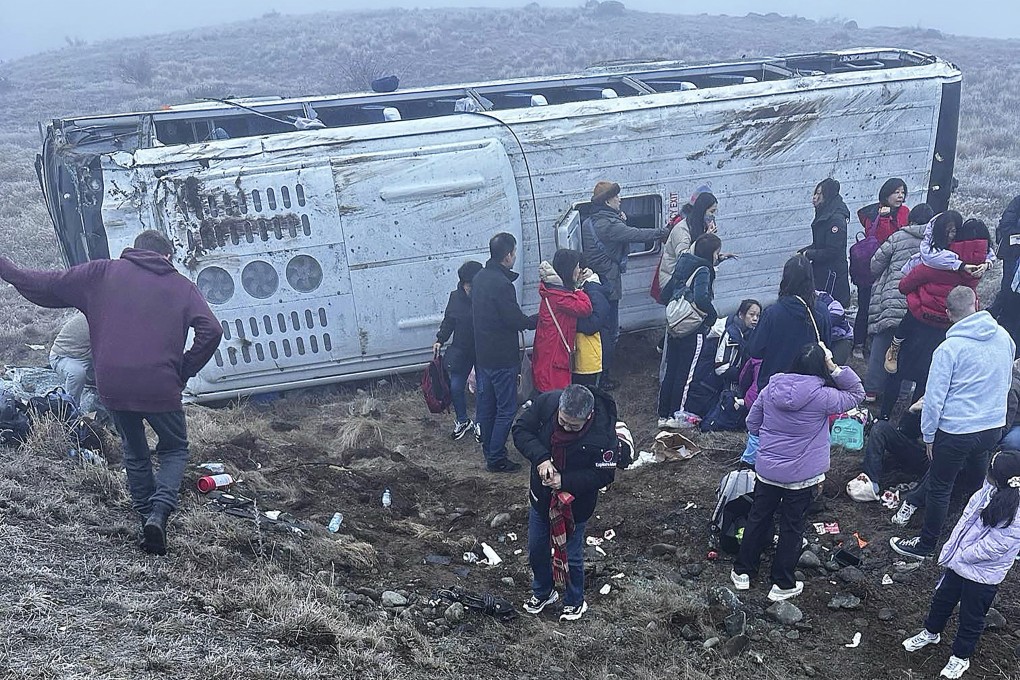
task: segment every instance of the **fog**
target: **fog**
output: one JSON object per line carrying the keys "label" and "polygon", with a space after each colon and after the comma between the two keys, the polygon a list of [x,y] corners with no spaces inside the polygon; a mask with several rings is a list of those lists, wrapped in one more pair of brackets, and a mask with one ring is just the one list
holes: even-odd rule
{"label": "fog", "polygon": [[[84,4],[67,0],[32,2],[5,0],[0,26],[0,59],[11,59],[65,46],[67,38],[92,41],[165,32],[254,18],[274,10],[287,13],[403,7],[519,7],[527,3],[519,0],[303,0],[297,3],[278,0],[224,0],[217,2],[194,0],[155,3],[144,0],[109,0]],[[795,0],[721,0],[694,2],[687,0],[623,0],[628,9],[649,11],[743,15],[749,12],[794,14],[814,19],[837,17],[854,20],[863,28],[880,25],[934,28],[950,33],[1001,38],[1020,38],[1020,4],[1013,0],[978,0],[968,3],[944,0],[855,0],[850,3],[841,3]],[[583,0],[541,0],[544,6],[580,6]]]}

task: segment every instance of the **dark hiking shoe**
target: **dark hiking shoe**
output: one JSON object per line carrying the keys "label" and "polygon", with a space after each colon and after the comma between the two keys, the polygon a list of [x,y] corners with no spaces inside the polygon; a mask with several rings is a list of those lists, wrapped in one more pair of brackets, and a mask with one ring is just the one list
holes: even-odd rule
{"label": "dark hiking shoe", "polygon": [[152,510],[146,519],[143,528],[144,537],[142,546],[143,550],[151,554],[166,555],[166,527],[171,511],[170,507],[162,503],[154,503]]}
{"label": "dark hiking shoe", "polygon": [[575,606],[565,605],[559,618],[560,623],[565,622],[580,620],[584,614],[589,608],[585,600],[579,605]]}
{"label": "dark hiking shoe", "polygon": [[922,545],[920,536],[909,538],[902,538],[894,537],[890,538],[890,547],[896,552],[901,555],[919,560],[923,560],[934,556],[934,549],[929,549]]}
{"label": "dark hiking shoe", "polygon": [[533,595],[533,596],[524,603],[523,607],[526,612],[536,615],[543,611],[546,606],[556,602],[559,598],[557,591],[552,590],[546,598],[541,599]]}
{"label": "dark hiking shoe", "polygon": [[519,471],[522,467],[521,464],[515,462],[508,459],[505,459],[496,465],[487,465],[487,471],[495,473],[511,473]]}

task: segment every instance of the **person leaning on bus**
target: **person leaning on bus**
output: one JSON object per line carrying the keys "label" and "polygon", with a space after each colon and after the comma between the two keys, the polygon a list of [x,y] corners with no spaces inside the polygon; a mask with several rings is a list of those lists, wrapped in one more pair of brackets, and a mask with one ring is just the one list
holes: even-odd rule
{"label": "person leaning on bus", "polygon": [[605,389],[614,389],[615,383],[611,377],[615,348],[619,335],[619,302],[622,297],[622,274],[626,269],[629,244],[653,241],[664,238],[668,233],[668,228],[664,226],[651,229],[630,227],[626,222],[626,214],[621,210],[620,185],[614,182],[599,181],[594,188],[591,201],[593,211],[582,225],[582,242],[583,254],[588,267],[598,274],[602,283],[610,288],[610,319],[606,326],[613,330],[602,335],[603,353],[603,371],[600,386]]}

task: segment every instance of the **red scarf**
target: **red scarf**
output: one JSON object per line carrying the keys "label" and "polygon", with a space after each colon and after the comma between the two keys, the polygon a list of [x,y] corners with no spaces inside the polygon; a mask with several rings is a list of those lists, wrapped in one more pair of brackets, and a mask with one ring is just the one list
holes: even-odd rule
{"label": "red scarf", "polygon": [[[566,545],[574,531],[574,523],[571,506],[574,496],[568,492],[559,489],[551,494],[549,515],[550,527],[550,538],[554,584],[564,588],[569,582],[568,559]],[[590,416],[582,428],[576,432],[564,430],[557,421],[551,439],[551,450],[554,467],[562,474],[566,466],[566,448],[585,435],[591,426],[592,420]]]}

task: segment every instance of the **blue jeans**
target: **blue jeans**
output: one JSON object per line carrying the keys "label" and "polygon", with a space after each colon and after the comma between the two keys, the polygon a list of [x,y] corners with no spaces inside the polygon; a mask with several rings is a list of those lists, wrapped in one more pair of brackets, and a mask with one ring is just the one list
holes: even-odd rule
{"label": "blue jeans", "polygon": [[[183,410],[159,413],[151,413],[111,410],[110,414],[121,437],[123,452],[123,461],[133,508],[142,515],[147,515],[151,512],[153,503],[160,502],[173,509],[177,509],[179,492],[189,455],[185,415]],[[146,421],[157,435],[156,454],[159,460],[158,469],[154,472],[151,452],[145,434]]]}
{"label": "blue jeans", "polygon": [[884,364],[885,356],[895,332],[895,328],[889,328],[871,336],[871,343],[866,375],[864,380],[866,392],[881,396],[885,391],[887,383],[892,377],[885,371]]}
{"label": "blue jeans", "polygon": [[451,371],[448,373],[450,381],[451,398],[455,413],[457,422],[462,423],[469,420],[467,412],[466,397],[466,388],[469,372],[461,373]]}
{"label": "blue jeans", "polygon": [[602,354],[603,376],[610,376],[613,367],[616,347],[620,333],[619,320],[619,300],[609,300],[609,314],[604,328],[600,333],[602,349]]}
{"label": "blue jeans", "polygon": [[480,426],[483,452],[487,465],[491,467],[501,464],[507,457],[506,444],[517,408],[517,379],[520,369],[519,365],[509,368],[492,369],[476,367],[477,398],[476,403],[476,421]]}
{"label": "blue jeans", "polygon": [[64,380],[63,387],[65,392],[74,399],[75,404],[80,406],[82,393],[87,381],[94,380],[93,368],[91,360],[85,360],[62,356],[50,353],[49,358],[50,367]]}
{"label": "blue jeans", "polygon": [[1020,425],[1014,425],[1005,435],[1001,440],[1000,445],[1003,450],[1020,451]]}
{"label": "blue jeans", "polygon": [[[529,560],[533,573],[532,591],[534,596],[543,600],[548,597],[554,587],[550,537],[550,525],[547,517],[542,517],[535,508],[531,507],[529,512],[528,539]],[[586,522],[577,522],[571,537],[567,541],[569,583],[564,596],[564,606],[579,606],[584,600],[584,538]]]}

